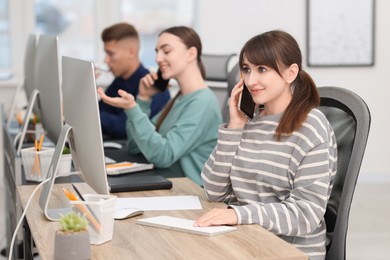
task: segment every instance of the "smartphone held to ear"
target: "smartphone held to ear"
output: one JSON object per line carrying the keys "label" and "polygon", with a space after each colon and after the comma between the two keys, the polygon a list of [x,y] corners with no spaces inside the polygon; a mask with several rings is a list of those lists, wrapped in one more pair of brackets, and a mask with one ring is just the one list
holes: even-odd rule
{"label": "smartphone held to ear", "polygon": [[243,84],[243,90],[241,94],[239,102],[239,107],[238,105],[239,110],[243,112],[248,118],[253,119],[255,107],[256,105],[250,93],[244,82]]}
{"label": "smartphone held to ear", "polygon": [[158,77],[156,81],[155,79],[154,85],[157,89],[163,92],[164,91],[167,89],[169,81],[169,79],[164,79],[162,78],[162,74],[160,70],[161,69],[158,69],[157,74]]}

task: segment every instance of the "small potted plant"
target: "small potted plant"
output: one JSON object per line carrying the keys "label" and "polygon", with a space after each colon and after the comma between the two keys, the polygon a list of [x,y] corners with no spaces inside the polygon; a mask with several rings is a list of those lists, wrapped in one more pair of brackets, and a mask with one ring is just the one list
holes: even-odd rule
{"label": "small potted plant", "polygon": [[58,260],[65,259],[89,259],[91,254],[90,249],[90,239],[88,229],[87,231],[88,222],[85,216],[75,212],[71,212],[61,216],[59,220],[62,229],[56,231],[55,238],[54,254],[54,258]]}

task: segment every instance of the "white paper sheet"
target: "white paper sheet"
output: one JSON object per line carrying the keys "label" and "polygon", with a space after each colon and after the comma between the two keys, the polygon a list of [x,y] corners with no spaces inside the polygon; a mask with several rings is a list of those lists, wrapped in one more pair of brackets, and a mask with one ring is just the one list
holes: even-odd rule
{"label": "white paper sheet", "polygon": [[116,203],[116,210],[127,208],[133,208],[140,209],[145,211],[158,210],[184,210],[203,209],[200,202],[198,196],[159,196],[157,197],[143,197],[121,198],[117,198]]}

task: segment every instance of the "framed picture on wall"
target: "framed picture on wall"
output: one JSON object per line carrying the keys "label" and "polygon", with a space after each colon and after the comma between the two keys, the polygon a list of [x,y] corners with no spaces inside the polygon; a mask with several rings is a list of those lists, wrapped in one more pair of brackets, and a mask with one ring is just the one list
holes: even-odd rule
{"label": "framed picture on wall", "polygon": [[329,0],[325,1],[317,0],[307,0],[307,63],[309,67],[358,66],[374,66],[375,47],[374,45],[375,39],[375,0]]}

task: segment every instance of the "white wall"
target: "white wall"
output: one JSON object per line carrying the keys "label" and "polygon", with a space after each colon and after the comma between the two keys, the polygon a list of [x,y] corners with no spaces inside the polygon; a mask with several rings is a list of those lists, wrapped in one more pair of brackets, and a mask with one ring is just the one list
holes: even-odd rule
{"label": "white wall", "polygon": [[388,13],[390,9],[390,0],[376,0],[375,65],[371,67],[306,68],[306,0],[242,0],[238,1],[216,0],[199,0],[199,14],[197,30],[201,36],[205,52],[214,53],[228,53],[233,52],[238,53],[243,45],[250,37],[268,30],[279,29],[285,30],[294,36],[300,45],[304,58],[304,68],[312,75],[318,86],[340,86],[354,91],[366,101],[371,111],[372,119],[370,136],[361,170],[360,181],[369,180],[390,181],[390,168],[387,164],[390,158],[386,147],[390,148],[390,124],[387,105],[390,95],[390,86],[388,78],[390,74],[390,31],[387,27],[390,21]]}

